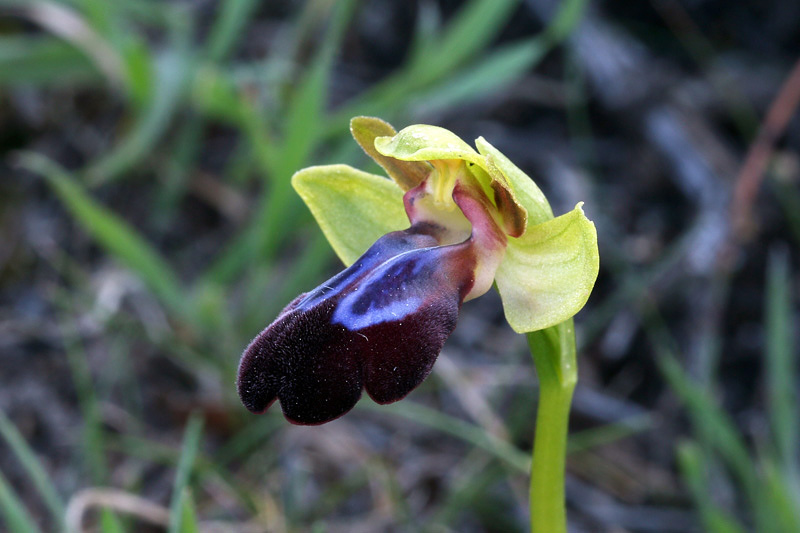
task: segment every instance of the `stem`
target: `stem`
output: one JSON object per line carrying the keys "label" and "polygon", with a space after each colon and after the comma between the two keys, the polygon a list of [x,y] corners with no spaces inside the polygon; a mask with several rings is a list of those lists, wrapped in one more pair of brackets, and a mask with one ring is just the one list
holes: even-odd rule
{"label": "stem", "polygon": [[531,533],[567,533],[565,498],[565,465],[570,406],[577,377],[576,350],[573,321],[571,319],[548,329],[528,334],[528,342],[540,382],[540,392],[532,458],[530,494]]}

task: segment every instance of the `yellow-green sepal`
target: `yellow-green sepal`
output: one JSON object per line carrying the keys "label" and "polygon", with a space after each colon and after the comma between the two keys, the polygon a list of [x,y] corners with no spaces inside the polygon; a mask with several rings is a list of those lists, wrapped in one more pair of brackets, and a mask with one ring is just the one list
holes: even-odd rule
{"label": "yellow-green sepal", "polygon": [[430,165],[420,161],[406,161],[385,156],[378,152],[375,147],[375,139],[379,137],[390,137],[396,134],[395,129],[388,123],[376,117],[357,116],[350,120],[350,126],[351,134],[367,155],[377,162],[400,187],[406,191],[417,186],[427,177],[431,170]]}
{"label": "yellow-green sepal", "polygon": [[346,165],[312,166],[299,171],[291,178],[293,187],[306,204],[339,258],[348,266],[352,264],[379,238],[387,233],[408,228],[409,224],[403,205],[403,190],[394,182],[383,177],[361,171]]}
{"label": "yellow-green sepal", "polygon": [[504,178],[503,185],[513,193],[514,201],[524,207],[527,212],[527,225],[539,224],[553,218],[553,213],[549,203],[542,192],[533,180],[503,154],[480,136],[476,141],[476,146],[480,154],[485,157],[486,165],[491,174],[495,175],[499,173]]}
{"label": "yellow-green sepal", "polygon": [[578,204],[574,210],[558,217],[536,225],[529,224],[526,232],[519,238],[509,238],[505,256],[497,271],[495,280],[502,299],[506,320],[517,333],[525,333],[546,328],[562,322],[576,314],[585,304],[591,292],[599,270],[599,257],[595,225],[583,214],[582,204]]}
{"label": "yellow-green sepal", "polygon": [[460,159],[483,166],[484,162],[482,157],[476,151],[460,138],[449,130],[440,127],[428,125],[413,125],[403,129],[394,136],[377,137],[374,142],[375,148],[381,155],[403,161],[431,161]]}

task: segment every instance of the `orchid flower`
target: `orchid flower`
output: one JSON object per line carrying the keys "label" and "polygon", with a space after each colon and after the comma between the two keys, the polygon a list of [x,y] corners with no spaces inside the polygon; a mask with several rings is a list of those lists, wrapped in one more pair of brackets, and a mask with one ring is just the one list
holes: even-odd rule
{"label": "orchid flower", "polygon": [[529,177],[483,138],[475,140],[477,151],[447,129],[426,125],[412,125],[398,132],[378,118],[358,117],[351,121],[351,132],[358,143],[387,173],[391,180],[343,165],[315,166],[297,172],[291,182],[309,208],[347,269],[310,291],[297,297],[246,347],[238,370],[238,392],[245,406],[254,413],[263,413],[277,398],[288,421],[298,424],[321,424],[339,417],[354,407],[364,390],[381,405],[402,399],[428,376],[444,343],[455,328],[461,303],[484,294],[496,283],[509,325],[520,334],[550,327],[570,318],[585,305],[599,270],[595,227],[585,216],[580,206],[556,219],[542,192]]}

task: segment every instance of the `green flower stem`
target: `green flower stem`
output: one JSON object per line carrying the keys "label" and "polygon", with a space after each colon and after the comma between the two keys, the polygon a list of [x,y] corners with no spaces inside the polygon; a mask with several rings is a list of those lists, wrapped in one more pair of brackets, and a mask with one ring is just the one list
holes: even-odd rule
{"label": "green flower stem", "polygon": [[577,376],[576,346],[573,320],[569,319],[553,327],[527,334],[528,342],[540,382],[540,393],[533,449],[530,495],[531,533],[567,533],[565,501],[565,467],[570,407]]}

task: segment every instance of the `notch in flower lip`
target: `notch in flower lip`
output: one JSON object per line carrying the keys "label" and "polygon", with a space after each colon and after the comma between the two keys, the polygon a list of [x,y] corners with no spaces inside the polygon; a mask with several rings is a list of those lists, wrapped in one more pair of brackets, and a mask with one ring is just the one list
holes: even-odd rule
{"label": "notch in flower lip", "polygon": [[533,181],[483,138],[475,140],[477,151],[447,129],[417,124],[396,132],[388,123],[373,117],[355,117],[350,124],[355,141],[386,171],[390,179],[338,164],[303,168],[291,182],[314,216],[333,248],[348,268],[315,289],[297,298],[247,347],[240,362],[237,386],[246,408],[260,414],[278,399],[288,421],[298,424],[320,424],[337,418],[353,408],[364,390],[378,403],[391,403],[404,397],[427,377],[446,339],[453,331],[462,302],[483,295],[495,283],[501,297],[507,322],[520,334],[546,328],[570,318],[583,307],[596,280],[599,263],[595,228],[579,206],[555,219],[548,202]]}

